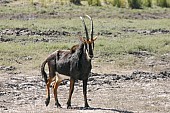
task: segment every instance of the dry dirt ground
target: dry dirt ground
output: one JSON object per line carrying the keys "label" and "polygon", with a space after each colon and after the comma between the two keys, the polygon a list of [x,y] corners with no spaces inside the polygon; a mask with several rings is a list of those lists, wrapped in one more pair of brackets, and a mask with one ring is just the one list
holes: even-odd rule
{"label": "dry dirt ground", "polygon": [[54,100],[53,95],[51,89],[51,101],[48,107],[45,106],[45,84],[39,72],[34,72],[34,74],[27,75],[23,74],[15,74],[10,71],[5,72],[0,74],[0,112],[3,113],[54,113],[58,112],[61,113],[72,112],[77,113],[81,112],[94,113],[149,113],[153,112],[156,113],[165,113],[170,111],[170,72],[166,71],[158,73],[153,73],[141,71],[125,72],[121,72],[117,74],[113,72],[111,73],[112,69],[107,69],[106,68],[107,72],[100,73],[99,70],[104,69],[99,66],[94,66],[93,72],[88,82],[88,100],[91,108],[83,108],[84,105],[82,89],[82,83],[83,82],[79,81],[75,84],[75,88],[72,99],[72,105],[73,109],[66,109],[66,103],[68,98],[69,86],[69,81],[63,81],[58,90],[58,97],[62,108],[57,108],[54,104]]}

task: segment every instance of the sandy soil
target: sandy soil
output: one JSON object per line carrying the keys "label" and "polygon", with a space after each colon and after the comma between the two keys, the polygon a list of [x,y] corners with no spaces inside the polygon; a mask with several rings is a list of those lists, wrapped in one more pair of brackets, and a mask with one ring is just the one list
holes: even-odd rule
{"label": "sandy soil", "polygon": [[[48,107],[46,107],[44,102],[45,100],[45,84],[41,76],[38,72],[35,74],[30,75],[20,74],[10,74],[9,71],[0,74],[0,112],[3,113],[50,113],[57,112],[64,113],[68,112],[68,113],[72,112],[77,113],[81,112],[94,113],[109,113],[113,112],[118,113],[149,113],[153,112],[165,113],[170,111],[170,73],[166,71],[167,72],[156,73],[158,74],[146,72],[141,71],[141,72],[134,71],[133,73],[127,75],[123,74],[117,74],[113,73],[109,74],[100,73],[102,74],[93,73],[88,82],[88,100],[91,107],[89,108],[83,108],[84,105],[82,89],[82,83],[83,82],[79,81],[75,84],[75,88],[72,99],[72,105],[73,109],[66,109],[66,103],[68,98],[69,86],[69,81],[64,81],[58,90],[59,100],[63,108],[58,108],[54,105],[54,101],[53,94],[51,94],[51,101]],[[93,71],[96,69],[94,67]]]}

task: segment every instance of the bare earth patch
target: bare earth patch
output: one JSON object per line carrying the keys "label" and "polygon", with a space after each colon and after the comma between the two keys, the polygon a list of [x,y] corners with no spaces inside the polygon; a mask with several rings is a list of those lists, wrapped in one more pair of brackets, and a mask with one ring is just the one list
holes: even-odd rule
{"label": "bare earth patch", "polygon": [[170,109],[170,77],[170,73],[166,71],[167,72],[162,72],[157,74],[145,72],[134,72],[130,74],[126,75],[120,74],[101,74],[93,73],[88,82],[88,100],[91,107],[89,108],[84,108],[82,88],[82,82],[78,81],[75,85],[75,89],[72,100],[72,105],[73,109],[66,109],[66,103],[68,98],[69,88],[69,81],[64,81],[59,88],[59,100],[63,108],[58,108],[54,105],[54,101],[53,94],[51,94],[51,101],[48,107],[46,107],[44,102],[45,100],[45,84],[42,78],[38,73],[34,75],[14,74],[9,74],[5,73],[0,75],[0,109],[1,113],[11,112],[20,113],[27,113],[31,112],[40,113],[38,112],[47,113],[59,112],[63,113],[68,112],[68,113],[73,112],[102,113],[104,112],[109,113],[113,112],[124,113],[132,113],[141,112],[139,113],[161,112],[168,113]]}

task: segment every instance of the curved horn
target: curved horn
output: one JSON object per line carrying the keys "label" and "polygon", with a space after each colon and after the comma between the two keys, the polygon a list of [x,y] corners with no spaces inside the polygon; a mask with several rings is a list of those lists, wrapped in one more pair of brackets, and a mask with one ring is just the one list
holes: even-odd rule
{"label": "curved horn", "polygon": [[93,22],[92,18],[88,15],[86,15],[91,21],[91,40],[93,40]]}
{"label": "curved horn", "polygon": [[[92,18],[88,15],[86,15],[91,21],[91,39],[93,42],[93,22]],[[93,46],[93,50],[94,48],[94,41],[93,44],[92,43]]]}
{"label": "curved horn", "polygon": [[85,29],[86,35],[87,40],[89,40],[89,37],[86,25],[84,20],[83,17],[80,16],[80,18],[82,21]]}

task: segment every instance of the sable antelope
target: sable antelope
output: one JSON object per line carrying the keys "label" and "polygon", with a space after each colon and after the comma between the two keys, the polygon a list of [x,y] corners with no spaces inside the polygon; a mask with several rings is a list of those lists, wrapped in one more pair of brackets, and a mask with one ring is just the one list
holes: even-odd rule
{"label": "sable antelope", "polygon": [[[49,55],[43,63],[42,62],[41,68],[41,72],[42,76],[44,79],[46,84],[46,88],[47,92],[45,104],[46,104],[47,107],[50,101],[50,86],[51,82],[55,81],[53,85],[53,91],[55,99],[55,104],[57,107],[61,107],[57,97],[57,89],[61,82],[63,80],[67,77],[71,78],[70,79],[70,84],[69,97],[67,103],[67,108],[71,108],[71,99],[74,88],[75,79],[76,80],[83,80],[83,93],[84,97],[85,107],[89,107],[89,105],[87,101],[87,84],[88,78],[92,68],[91,61],[91,60],[93,57],[94,41],[98,38],[93,38],[93,21],[91,17],[87,15],[86,15],[91,21],[91,36],[90,40],[89,37],[86,25],[84,20],[83,17],[80,17],[83,23],[84,29],[85,27],[86,38],[80,38],[80,42],[79,44],[72,47],[71,50],[58,50]],[[47,63],[48,63],[49,72],[49,76],[47,79],[47,75],[44,69],[46,64]]]}

